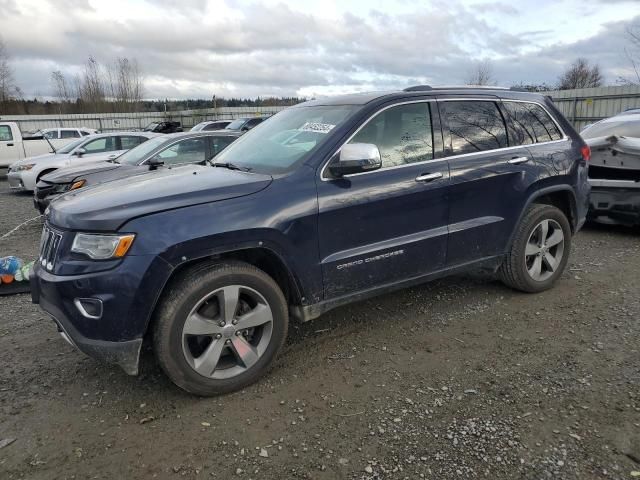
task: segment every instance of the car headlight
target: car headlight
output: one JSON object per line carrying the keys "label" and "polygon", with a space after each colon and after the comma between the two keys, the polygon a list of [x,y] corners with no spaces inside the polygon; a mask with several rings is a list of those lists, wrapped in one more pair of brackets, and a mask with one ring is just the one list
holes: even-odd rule
{"label": "car headlight", "polygon": [[124,257],[130,248],[135,238],[135,234],[127,234],[119,235],[115,234],[107,235],[76,233],[71,249],[72,252],[83,254],[95,260],[103,260]]}
{"label": "car headlight", "polygon": [[14,167],[12,167],[11,171],[27,171],[32,169],[35,165],[36,164],[23,164],[25,165],[21,165]]}
{"label": "car headlight", "polygon": [[75,190],[81,188],[86,184],[86,180],[82,179],[77,181],[76,181],[69,187],[69,191]]}

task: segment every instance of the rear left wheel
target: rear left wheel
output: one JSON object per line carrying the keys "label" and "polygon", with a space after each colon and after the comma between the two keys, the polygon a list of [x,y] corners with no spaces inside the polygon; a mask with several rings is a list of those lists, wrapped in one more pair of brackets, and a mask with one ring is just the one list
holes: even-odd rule
{"label": "rear left wheel", "polygon": [[513,288],[526,292],[539,292],[550,288],[561,275],[568,261],[571,244],[571,230],[568,219],[563,212],[556,207],[549,205],[535,204],[530,206],[518,226],[511,246],[499,270],[500,277],[504,283]]}
{"label": "rear left wheel", "polygon": [[189,392],[205,396],[226,393],[240,389],[256,381],[268,370],[285,340],[288,326],[287,304],[277,283],[265,273],[251,265],[240,262],[230,262],[218,264],[200,266],[186,273],[162,301],[157,312],[154,334],[154,350],[161,367],[175,384]]}

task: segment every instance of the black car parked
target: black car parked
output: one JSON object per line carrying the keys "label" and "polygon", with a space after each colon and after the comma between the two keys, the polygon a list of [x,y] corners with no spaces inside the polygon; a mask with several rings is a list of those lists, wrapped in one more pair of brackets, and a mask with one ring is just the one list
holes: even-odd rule
{"label": "black car parked", "polygon": [[396,92],[351,95],[307,102],[286,109],[234,142],[212,162],[215,168],[196,165],[154,172],[63,195],[46,212],[41,252],[31,277],[33,300],[54,318],[64,338],[89,355],[119,365],[130,374],[138,374],[140,348],[147,339],[164,371],[179,387],[202,396],[240,390],[261,377],[273,364],[286,339],[290,316],[305,322],[341,305],[447,275],[481,267],[497,272],[506,285],[527,293],[550,289],[562,275],[570,256],[572,237],[584,223],[588,207],[588,146],[545,96],[492,88],[434,88],[422,86]]}
{"label": "black car parked", "polygon": [[128,151],[112,161],[89,164],[84,166],[64,168],[42,177],[36,185],[34,193],[34,204],[37,210],[43,213],[51,201],[66,192],[114,180],[144,173],[161,166],[171,167],[188,163],[203,164],[214,157],[240,136],[241,132],[223,131],[190,132],[171,134],[154,138]]}
{"label": "black car parked", "polygon": [[172,121],[163,121],[159,122],[153,122],[147,125],[142,131],[148,131],[156,133],[170,134],[171,133],[182,132],[183,130],[180,122]]}

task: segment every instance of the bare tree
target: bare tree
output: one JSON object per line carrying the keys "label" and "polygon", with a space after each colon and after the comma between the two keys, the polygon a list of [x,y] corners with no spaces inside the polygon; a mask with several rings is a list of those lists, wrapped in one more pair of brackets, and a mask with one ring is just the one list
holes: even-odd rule
{"label": "bare tree", "polygon": [[627,27],[627,35],[630,45],[625,48],[625,55],[631,67],[631,75],[628,77],[619,77],[617,81],[619,83],[629,85],[640,85],[640,23]]}
{"label": "bare tree", "polygon": [[579,58],[559,77],[559,82],[558,89],[562,90],[582,88],[599,87],[603,85],[603,78],[598,64],[590,65],[587,59],[583,58]]}
{"label": "bare tree", "polygon": [[106,98],[106,94],[105,77],[103,69],[97,60],[91,55],[85,64],[85,67],[80,80],[79,91],[79,97],[87,110],[93,112],[99,112],[105,108]]}
{"label": "bare tree", "polygon": [[472,70],[469,71],[466,82],[467,85],[475,85],[482,86],[495,85],[496,82],[493,76],[493,67],[489,61],[482,61],[475,65]]}
{"label": "bare tree", "polygon": [[131,60],[125,57],[119,57],[110,66],[107,72],[110,98],[114,103],[115,110],[122,112],[134,111],[138,107],[143,95],[143,85],[141,76],[137,61],[134,59]]}
{"label": "bare tree", "polygon": [[[61,71],[57,70],[51,73],[51,78],[54,94],[59,100],[61,106],[60,110],[79,110],[89,113],[104,111],[123,112],[130,112],[138,109],[143,98],[143,80],[136,60],[123,57],[116,59],[105,67],[100,64],[97,59],[91,56],[85,64],[83,72],[69,80]],[[78,104],[72,105],[75,99]]]}
{"label": "bare tree", "polygon": [[51,78],[53,86],[53,96],[57,97],[59,102],[59,113],[69,113],[71,103],[73,99],[73,92],[72,88],[64,75],[60,70],[52,71]]}
{"label": "bare tree", "polygon": [[0,109],[4,110],[7,102],[14,99],[19,92],[15,83],[13,71],[10,65],[10,56],[5,44],[0,36]]}

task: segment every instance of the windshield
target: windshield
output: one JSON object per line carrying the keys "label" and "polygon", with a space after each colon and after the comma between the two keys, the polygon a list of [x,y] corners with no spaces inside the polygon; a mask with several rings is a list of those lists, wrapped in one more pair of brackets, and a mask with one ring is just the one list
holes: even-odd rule
{"label": "windshield", "polygon": [[151,152],[163,144],[172,140],[173,137],[161,136],[159,137],[153,138],[133,148],[117,158],[116,162],[122,164],[133,165],[137,165],[144,161]]}
{"label": "windshield", "polygon": [[216,157],[215,163],[229,163],[264,173],[272,174],[283,173],[293,168],[295,164],[303,160],[325,140],[331,130],[342,124],[349,115],[356,110],[357,106],[347,105],[295,107],[280,112],[242,136]]}
{"label": "windshield", "polygon": [[152,131],[159,125],[157,122],[153,122],[149,124],[142,130],[145,131]]}
{"label": "windshield", "polygon": [[87,140],[86,136],[85,138],[81,138],[74,141],[57,150],[57,153],[63,154],[67,154]]}
{"label": "windshield", "polygon": [[199,123],[193,127],[192,126],[191,131],[201,131],[208,122],[202,122],[200,123]]}

